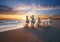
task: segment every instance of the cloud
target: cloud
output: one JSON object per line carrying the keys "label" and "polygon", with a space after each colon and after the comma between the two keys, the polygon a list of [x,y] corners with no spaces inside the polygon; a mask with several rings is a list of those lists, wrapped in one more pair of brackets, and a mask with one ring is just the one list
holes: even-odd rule
{"label": "cloud", "polygon": [[51,10],[56,9],[60,9],[60,6],[54,6],[56,7],[52,6],[44,6],[32,4],[33,5],[26,5],[22,4],[22,5],[15,7],[14,10]]}
{"label": "cloud", "polygon": [[1,5],[0,6],[0,14],[5,14],[14,13],[17,12],[13,10],[13,8],[7,6]]}

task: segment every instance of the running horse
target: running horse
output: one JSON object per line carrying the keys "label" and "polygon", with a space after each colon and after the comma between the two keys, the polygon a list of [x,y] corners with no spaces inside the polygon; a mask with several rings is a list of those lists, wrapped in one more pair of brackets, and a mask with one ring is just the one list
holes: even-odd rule
{"label": "running horse", "polygon": [[40,17],[39,16],[38,19],[37,24],[39,28],[41,21]]}
{"label": "running horse", "polygon": [[26,27],[28,27],[29,21],[28,16],[26,16]]}
{"label": "running horse", "polygon": [[33,29],[34,27],[35,22],[34,15],[32,15],[31,20],[31,25]]}

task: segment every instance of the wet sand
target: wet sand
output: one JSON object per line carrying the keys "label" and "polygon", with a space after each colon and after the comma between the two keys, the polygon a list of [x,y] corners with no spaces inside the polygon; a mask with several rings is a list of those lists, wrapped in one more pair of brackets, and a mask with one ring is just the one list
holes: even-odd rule
{"label": "wet sand", "polygon": [[37,28],[33,29],[25,28],[24,29],[22,28],[14,30],[3,32],[0,33],[0,42],[60,42],[60,29],[48,27],[47,28],[43,27],[45,28]]}
{"label": "wet sand", "polygon": [[0,42],[34,42],[38,41],[41,42],[39,41],[43,42],[42,41],[38,39],[39,38],[30,32],[28,32],[23,29],[18,29],[16,30],[15,30],[3,32],[0,33]]}

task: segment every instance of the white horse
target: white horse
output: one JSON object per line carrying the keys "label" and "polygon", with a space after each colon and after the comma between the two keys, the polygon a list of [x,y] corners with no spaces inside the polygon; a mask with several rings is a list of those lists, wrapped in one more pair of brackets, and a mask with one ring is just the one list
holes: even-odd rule
{"label": "white horse", "polygon": [[34,17],[34,15],[32,15],[31,20],[32,18],[31,22],[31,26],[34,27],[35,22]]}

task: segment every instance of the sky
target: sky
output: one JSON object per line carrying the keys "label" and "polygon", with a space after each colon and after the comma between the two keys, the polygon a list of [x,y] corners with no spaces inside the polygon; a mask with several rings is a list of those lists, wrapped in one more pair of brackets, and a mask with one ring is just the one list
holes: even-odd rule
{"label": "sky", "polygon": [[0,0],[0,5],[8,6],[12,8],[14,8],[12,9],[26,14],[34,14],[47,15],[60,15],[60,0]]}

